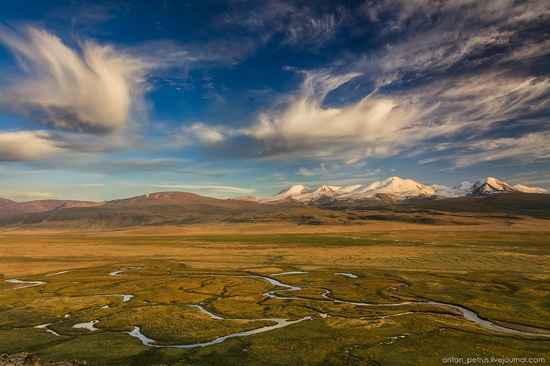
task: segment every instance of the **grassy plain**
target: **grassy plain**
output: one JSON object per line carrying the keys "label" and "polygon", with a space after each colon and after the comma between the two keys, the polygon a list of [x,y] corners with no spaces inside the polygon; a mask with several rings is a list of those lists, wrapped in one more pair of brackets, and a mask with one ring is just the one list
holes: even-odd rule
{"label": "grassy plain", "polygon": [[[519,329],[550,329],[550,231],[546,220],[527,219],[519,223],[500,222],[471,226],[439,226],[378,222],[357,226],[300,226],[289,224],[221,224],[142,228],[100,232],[20,231],[0,231],[0,271],[2,279],[43,280],[45,285],[14,289],[22,284],[0,282],[0,353],[33,352],[43,358],[87,360],[91,365],[442,365],[442,358],[509,357],[544,357],[550,363],[550,338],[510,335],[488,330],[464,319],[458,311],[444,307],[414,304],[399,306],[368,307],[327,301],[322,295],[329,289],[332,297],[340,300],[384,304],[425,299],[457,304],[475,311],[484,318],[507,323]],[[126,333],[138,325],[145,335],[163,345],[206,342],[227,334],[254,329],[273,324],[267,318],[299,319],[307,316],[314,318],[290,326],[205,347],[186,349],[148,347]],[[307,273],[271,277],[303,289],[296,291],[274,286],[263,280],[236,276],[257,275],[265,276],[288,271],[303,271]],[[97,320],[96,331],[72,328],[74,324]],[[275,288],[278,295],[301,298],[297,300],[271,299],[262,294]],[[190,304],[198,304],[226,320],[213,319]],[[140,270],[128,270],[115,277],[108,274],[128,266],[142,266]],[[35,326],[43,324],[61,336],[56,336]],[[122,299],[121,293],[135,295],[128,302]],[[334,273],[352,273],[356,279]],[[61,270],[68,272],[46,277]]]}

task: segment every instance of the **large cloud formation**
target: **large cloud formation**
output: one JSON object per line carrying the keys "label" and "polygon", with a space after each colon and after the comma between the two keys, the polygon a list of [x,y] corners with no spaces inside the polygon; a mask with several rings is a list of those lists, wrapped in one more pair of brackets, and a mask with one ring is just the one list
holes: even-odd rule
{"label": "large cloud formation", "polygon": [[[283,106],[279,103],[260,113],[247,127],[210,126],[203,124],[184,130],[211,148],[216,145],[223,149],[234,146],[234,138],[246,138],[250,145],[248,149],[239,149],[238,153],[261,157],[317,159],[323,161],[337,160],[351,162],[373,157],[385,157],[402,154],[419,156],[433,149],[455,151],[445,156],[457,166],[471,165],[473,161],[486,161],[516,157],[538,159],[547,158],[547,150],[531,149],[527,141],[543,141],[547,136],[547,116],[550,111],[550,78],[546,72],[533,72],[550,53],[549,40],[541,32],[545,25],[550,25],[550,9],[546,0],[520,2],[505,0],[439,2],[434,0],[388,0],[364,3],[354,15],[356,21],[361,20],[375,30],[377,47],[358,54],[343,55],[326,68],[304,71],[304,82],[298,91],[289,94]],[[494,157],[480,159],[483,152]],[[505,153],[513,146],[514,154]],[[441,159],[423,159],[431,162]]]}
{"label": "large cloud formation", "polygon": [[291,97],[283,109],[261,112],[251,126],[237,130],[220,126],[208,127],[202,124],[199,130],[195,125],[185,131],[196,135],[199,140],[210,144],[217,143],[236,135],[246,136],[256,142],[255,147],[249,153],[261,156],[316,157],[326,160],[345,160],[349,162],[375,156],[381,157],[395,155],[406,149],[435,138],[443,138],[467,132],[471,139],[477,138],[500,122],[514,119],[547,109],[547,100],[550,90],[550,80],[546,78],[521,78],[492,73],[462,78],[449,78],[405,92],[386,95],[376,90],[357,102],[339,107],[323,106],[328,94],[359,75],[355,74],[332,76],[326,71],[306,74],[302,89],[298,96]]}
{"label": "large cloud formation", "polygon": [[132,111],[143,108],[143,95],[147,89],[144,80],[144,75],[152,65],[108,46],[102,46],[90,41],[79,43],[77,49],[71,48],[58,37],[44,30],[28,27],[20,33],[4,26],[0,30],[0,41],[10,49],[19,63],[22,74],[13,77],[0,98],[0,107],[5,111],[21,115],[54,128],[99,134],[125,129],[132,120]]}

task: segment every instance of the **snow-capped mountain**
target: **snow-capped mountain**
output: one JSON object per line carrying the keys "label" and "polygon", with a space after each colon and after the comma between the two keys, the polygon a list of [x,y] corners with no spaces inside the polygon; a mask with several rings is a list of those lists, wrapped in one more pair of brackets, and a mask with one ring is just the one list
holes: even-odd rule
{"label": "snow-capped mountain", "polygon": [[521,184],[517,184],[512,187],[521,192],[528,193],[549,193],[549,190],[543,188],[537,187],[529,187]]}
{"label": "snow-capped mountain", "polygon": [[519,184],[514,186],[492,177],[477,180],[473,183],[465,181],[452,187],[440,185],[429,186],[410,179],[404,179],[394,176],[382,181],[378,181],[365,185],[358,184],[342,187],[330,185],[324,185],[314,190],[304,185],[295,185],[278,193],[277,195],[260,199],[261,202],[277,202],[290,199],[306,203],[315,202],[330,202],[334,200],[348,200],[372,198],[378,198],[382,195],[398,200],[441,197],[457,197],[469,195],[483,195],[497,193],[511,192],[534,193],[549,193],[546,189],[535,187],[529,187]]}
{"label": "snow-capped mountain", "polygon": [[394,176],[382,181],[375,182],[358,191],[365,197],[371,197],[380,194],[388,194],[400,197],[400,198],[412,196],[413,197],[425,195],[434,195],[436,191],[434,187],[427,186],[410,179],[403,179]]}
{"label": "snow-capped mountain", "polygon": [[311,193],[320,194],[331,194],[336,192],[340,190],[343,187],[337,186],[324,185],[322,186]]}
{"label": "snow-capped mountain", "polygon": [[337,186],[325,185],[320,187],[315,190],[312,190],[308,187],[302,184],[298,184],[283,190],[274,196],[272,197],[266,197],[259,200],[261,202],[268,202],[281,201],[290,199],[294,199],[305,202],[306,201],[318,200],[322,198],[331,197],[335,195],[342,187]]}
{"label": "snow-capped mountain", "polygon": [[529,187],[521,184],[511,185],[496,178],[492,177],[488,177],[486,178],[480,179],[473,183],[465,181],[450,188],[442,185],[434,185],[433,187],[437,189],[437,194],[446,197],[456,197],[470,195],[483,195],[495,193],[517,192],[526,193],[550,193],[547,189],[536,187]]}
{"label": "snow-capped mountain", "polygon": [[472,186],[471,190],[471,194],[476,195],[499,192],[518,192],[518,190],[508,184],[497,179],[492,177],[481,179],[475,182]]}
{"label": "snow-capped mountain", "polygon": [[310,188],[306,186],[301,184],[297,184],[290,187],[281,191],[274,196],[285,196],[285,197],[302,194],[303,193],[311,192]]}
{"label": "snow-capped mountain", "polygon": [[310,188],[302,184],[296,184],[280,191],[280,192],[273,196],[269,197],[265,197],[257,198],[257,201],[262,203],[277,202],[293,199],[295,197],[299,197],[304,194],[312,192]]}

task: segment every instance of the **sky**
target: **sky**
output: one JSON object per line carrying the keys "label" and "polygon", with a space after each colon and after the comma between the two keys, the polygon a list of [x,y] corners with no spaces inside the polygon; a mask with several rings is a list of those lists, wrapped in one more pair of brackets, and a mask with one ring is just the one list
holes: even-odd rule
{"label": "sky", "polygon": [[214,197],[269,196],[292,184],[302,183],[308,186],[366,184],[392,176],[414,179],[425,184],[451,185],[490,176],[512,183],[550,188],[550,3],[546,0],[389,0],[373,1],[230,0],[124,1],[49,0],[45,1],[3,1],[0,17],[0,196],[18,201],[59,198],[93,200],[113,199],[160,191],[187,191]]}

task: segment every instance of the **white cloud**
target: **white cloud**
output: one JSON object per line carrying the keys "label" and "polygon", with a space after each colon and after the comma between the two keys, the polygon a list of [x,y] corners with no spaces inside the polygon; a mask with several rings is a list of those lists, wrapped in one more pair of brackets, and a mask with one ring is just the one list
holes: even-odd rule
{"label": "white cloud", "polygon": [[60,154],[67,151],[56,144],[51,138],[51,134],[46,131],[26,131],[14,132],[0,131],[0,161],[17,161],[40,160]]}
{"label": "white cloud", "polygon": [[247,194],[252,193],[256,190],[229,186],[213,185],[184,185],[174,184],[176,185],[168,184],[151,184],[147,186],[154,188],[167,189],[187,190],[196,191],[216,192],[221,193],[228,193]]}
{"label": "white cloud", "polygon": [[[324,107],[323,103],[328,94],[359,74],[355,73],[338,76],[332,76],[328,71],[324,70],[317,73],[311,72],[306,75],[300,94],[289,98],[289,102],[283,110],[273,111],[267,111],[259,115],[257,121],[243,133],[263,143],[263,149],[259,154],[268,155],[307,150],[315,156],[325,156],[341,152],[354,143],[378,140],[382,143],[384,140],[393,139],[390,135],[409,122],[410,106],[399,105],[394,99],[369,95],[356,103],[341,107]],[[388,153],[388,149],[378,144],[366,147],[363,155]]]}
{"label": "white cloud", "polygon": [[97,183],[90,183],[86,184],[81,184],[73,185],[70,187],[86,189],[93,188],[101,188],[105,187],[105,184]]}
{"label": "white cloud", "polygon": [[228,130],[220,126],[208,126],[202,123],[198,122],[188,127],[183,128],[180,134],[178,134],[180,140],[187,141],[190,135],[200,140],[204,144],[208,145],[212,145],[220,142],[226,139],[225,133]]}
{"label": "white cloud", "polygon": [[54,194],[49,192],[30,191],[24,192],[23,192],[17,195],[20,197],[27,198],[42,199],[46,199],[54,197]]}
{"label": "white cloud", "polygon": [[49,130],[7,131],[0,130],[0,161],[40,161],[61,158],[69,165],[69,162],[82,157],[79,153],[87,153],[91,155],[98,153],[112,152],[126,149],[134,144],[139,144],[143,148],[144,144],[142,140],[132,133],[112,133],[108,135],[94,135],[63,131]]}
{"label": "white cloud", "polygon": [[464,167],[478,164],[482,162],[495,161],[512,158],[518,161],[531,162],[550,159],[550,132],[541,132],[539,133],[533,133],[518,137],[490,139],[485,139],[470,143],[466,145],[468,150],[466,152],[454,157],[455,166],[460,167]]}
{"label": "white cloud", "polygon": [[328,171],[325,167],[324,164],[320,164],[319,167],[314,168],[310,169],[304,167],[300,167],[298,171],[295,173],[306,177],[311,177],[315,176],[324,175],[328,173]]}
{"label": "white cloud", "polygon": [[19,63],[23,75],[13,78],[9,87],[5,89],[0,98],[0,108],[22,115],[53,127],[85,132],[100,133],[121,130],[127,127],[132,119],[132,113],[143,108],[142,98],[147,88],[143,79],[146,71],[153,66],[118,50],[110,46],[102,46],[89,41],[80,43],[78,49],[71,48],[56,36],[44,30],[28,27],[20,34],[2,25],[0,29],[0,41],[10,49]]}
{"label": "white cloud", "polygon": [[268,175],[257,178],[257,180],[261,181],[270,180],[276,180],[281,181],[287,179],[287,173],[279,172],[273,172]]}
{"label": "white cloud", "polygon": [[333,84],[327,80],[327,76],[324,71],[321,76],[323,87],[318,90],[311,85],[316,84],[316,75],[311,74],[307,76],[300,96],[292,100],[283,111],[267,112],[261,114],[255,124],[246,133],[264,143],[264,154],[285,153],[291,151],[307,151],[312,155],[353,155],[357,157],[386,156],[398,153],[401,149],[435,137],[448,135],[468,129],[483,130],[497,122],[549,108],[546,102],[550,89],[550,80],[543,78],[514,78],[494,74],[456,79],[447,79],[404,93],[388,96],[374,92],[356,103],[340,107],[324,107],[323,103],[328,92],[341,85],[342,77],[335,77]]}

